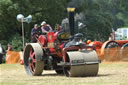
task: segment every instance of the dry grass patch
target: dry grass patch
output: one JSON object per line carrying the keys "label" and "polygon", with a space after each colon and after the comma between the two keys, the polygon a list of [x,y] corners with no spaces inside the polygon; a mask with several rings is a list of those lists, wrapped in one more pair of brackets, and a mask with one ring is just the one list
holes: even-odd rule
{"label": "dry grass patch", "polygon": [[66,77],[63,75],[58,75],[54,72],[56,71],[44,71],[42,76],[28,76],[25,71],[23,65],[15,64],[1,64],[0,67],[0,85],[127,85],[128,83],[128,62],[104,62],[100,64],[99,68],[99,72],[98,76],[94,77]]}

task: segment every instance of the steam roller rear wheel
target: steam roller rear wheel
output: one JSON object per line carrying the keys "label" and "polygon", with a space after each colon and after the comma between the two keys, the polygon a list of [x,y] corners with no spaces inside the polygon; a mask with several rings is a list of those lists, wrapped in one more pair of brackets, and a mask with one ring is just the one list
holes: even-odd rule
{"label": "steam roller rear wheel", "polygon": [[27,45],[24,52],[24,66],[27,73],[27,74],[33,76],[31,75],[36,76],[37,76],[41,75],[44,68],[44,61],[42,61],[43,51],[41,47],[38,43],[31,43]]}
{"label": "steam roller rear wheel", "polygon": [[71,65],[66,67],[64,67],[64,72],[66,76],[71,77],[77,77],[92,76],[96,76],[98,74],[99,64],[100,63],[95,63],[93,62],[98,62],[98,57],[95,51],[86,51],[82,52],[78,51],[74,51],[72,52],[68,52],[67,54],[68,58],[67,58],[69,63],[71,63]]}

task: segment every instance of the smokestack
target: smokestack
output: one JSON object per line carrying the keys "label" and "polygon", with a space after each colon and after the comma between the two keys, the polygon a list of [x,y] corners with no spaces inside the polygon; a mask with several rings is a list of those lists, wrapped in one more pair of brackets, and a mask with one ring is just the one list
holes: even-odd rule
{"label": "smokestack", "polygon": [[75,27],[74,18],[74,14],[75,8],[71,7],[69,7],[67,8],[69,21],[70,34],[72,37],[74,34],[74,25]]}

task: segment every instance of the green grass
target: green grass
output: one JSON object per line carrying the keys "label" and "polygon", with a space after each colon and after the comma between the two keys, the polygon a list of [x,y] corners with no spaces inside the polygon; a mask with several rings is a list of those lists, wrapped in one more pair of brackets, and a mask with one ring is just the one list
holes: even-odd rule
{"label": "green grass", "polygon": [[112,63],[104,62],[106,63],[101,63],[99,67],[99,71],[98,76],[94,77],[66,77],[63,75],[58,75],[54,72],[56,71],[44,71],[42,76],[28,76],[25,71],[23,65],[15,64],[1,64],[0,67],[0,85],[127,85],[128,83],[128,62],[116,62]]}

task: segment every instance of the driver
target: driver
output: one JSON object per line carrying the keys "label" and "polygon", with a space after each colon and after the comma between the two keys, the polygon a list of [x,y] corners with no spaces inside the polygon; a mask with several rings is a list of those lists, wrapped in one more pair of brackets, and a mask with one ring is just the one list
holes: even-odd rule
{"label": "driver", "polygon": [[37,24],[35,24],[33,30],[32,28],[31,35],[32,35],[36,33],[38,34],[41,33],[41,29],[39,29]]}
{"label": "driver", "polygon": [[41,33],[41,29],[37,27],[39,26],[36,24],[35,23],[34,27],[31,32],[32,40],[32,42],[36,42],[36,37],[39,37],[37,36]]}

